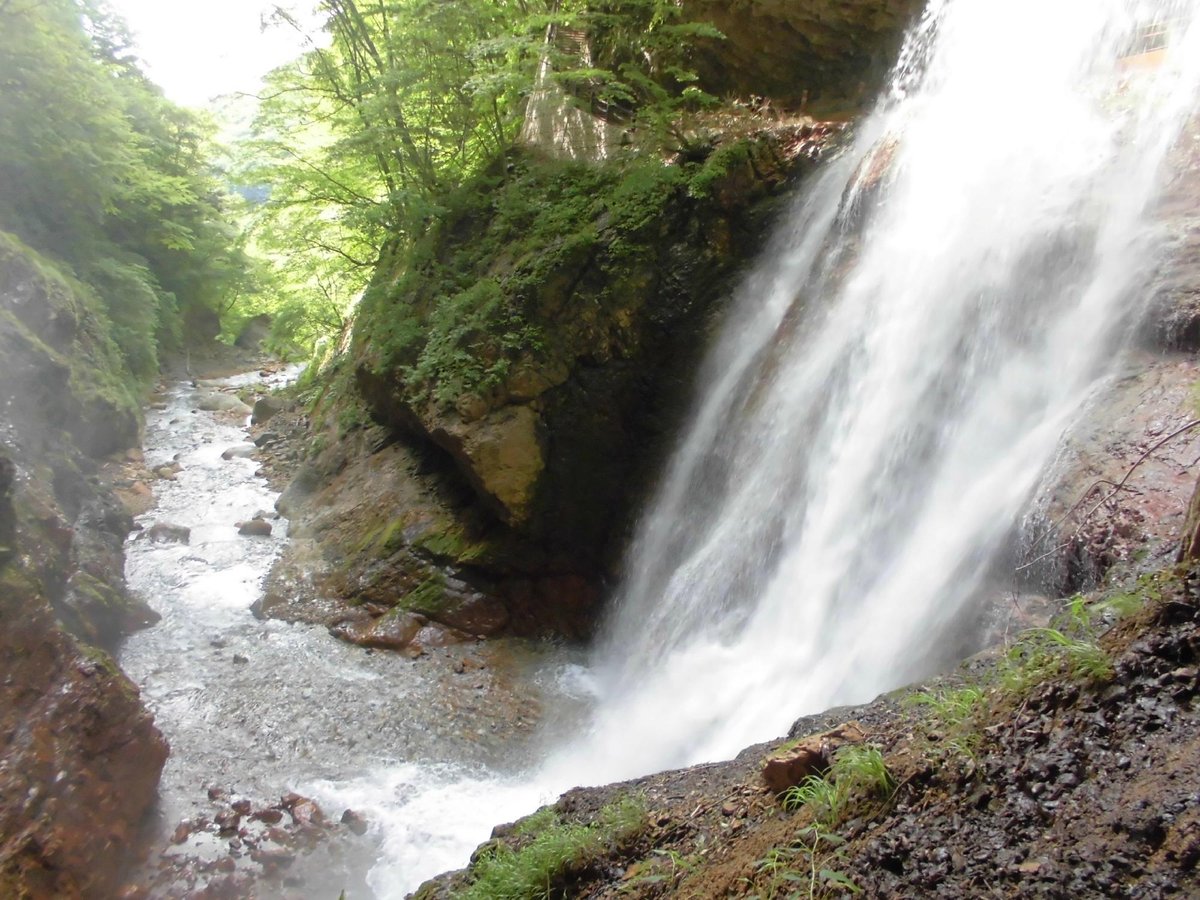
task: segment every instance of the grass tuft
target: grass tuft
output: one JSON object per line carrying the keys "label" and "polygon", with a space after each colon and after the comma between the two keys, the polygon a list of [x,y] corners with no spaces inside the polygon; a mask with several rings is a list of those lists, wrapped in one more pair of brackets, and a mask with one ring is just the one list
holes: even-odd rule
{"label": "grass tuft", "polygon": [[543,810],[516,827],[513,834],[530,837],[529,841],[517,849],[505,844],[498,844],[486,850],[472,866],[474,881],[454,896],[460,900],[543,900],[552,896],[556,888],[574,873],[581,872],[600,859],[615,846],[626,845],[643,832],[646,825],[646,808],[641,798],[625,798],[602,808],[594,824],[563,823],[551,807]]}
{"label": "grass tuft", "polygon": [[800,784],[789,789],[783,794],[783,806],[789,810],[808,809],[818,823],[831,828],[842,821],[851,802],[866,797],[885,799],[895,787],[894,781],[885,764],[880,750],[875,747],[848,745],[839,750],[829,771],[823,776],[811,775]]}

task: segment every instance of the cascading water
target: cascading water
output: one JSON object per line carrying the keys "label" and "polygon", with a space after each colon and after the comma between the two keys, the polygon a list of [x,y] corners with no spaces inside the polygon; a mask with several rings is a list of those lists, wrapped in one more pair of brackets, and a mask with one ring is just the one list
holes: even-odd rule
{"label": "cascading water", "polygon": [[[1194,2],[934,2],[909,43],[889,97],[809,196],[793,227],[800,235],[773,265],[748,284],[711,369],[703,403],[638,539],[604,654],[606,692],[595,734],[632,733],[608,751],[600,772],[616,778],[640,769],[718,758],[785,730],[798,713],[870,696],[945,665],[956,627],[987,586],[992,567],[1070,423],[1128,335],[1155,257],[1155,230],[1146,217],[1167,155],[1195,108],[1200,46]],[[1175,45],[1157,73],[1133,72],[1123,57],[1153,22],[1170,22]]]}
{"label": "cascading water", "polygon": [[[575,783],[595,783],[730,755],[743,746],[781,734],[797,716],[840,702],[862,700],[946,664],[962,621],[996,577],[994,564],[1081,405],[1105,376],[1134,323],[1159,247],[1150,212],[1172,151],[1195,113],[1200,82],[1200,0],[934,0],[907,43],[889,93],[842,154],[816,179],[743,289],[703,375],[699,407],[632,547],[626,578],[596,666],[598,705],[586,737],[557,750],[536,774],[507,787],[510,804],[487,809],[493,822]],[[421,847],[434,842],[461,862],[480,835],[434,813],[453,796],[478,798],[496,787],[471,781],[437,787],[436,801],[378,798],[373,809],[393,839],[371,882],[379,894],[395,897],[448,858],[416,862]],[[1147,24],[1168,21],[1169,48],[1157,69],[1135,72],[1126,59]],[[324,788],[367,804],[371,784]]]}

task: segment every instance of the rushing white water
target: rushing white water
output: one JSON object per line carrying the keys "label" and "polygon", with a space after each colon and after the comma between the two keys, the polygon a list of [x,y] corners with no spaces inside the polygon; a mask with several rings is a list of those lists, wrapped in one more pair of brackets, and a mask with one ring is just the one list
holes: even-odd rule
{"label": "rushing white water", "polygon": [[[163,615],[161,623],[128,637],[118,656],[123,669],[134,679],[172,749],[159,785],[158,828],[163,845],[181,821],[211,820],[216,808],[205,790],[214,786],[267,805],[288,790],[320,794],[333,821],[350,805],[373,820],[374,831],[361,839],[343,828],[300,857],[286,871],[297,892],[287,896],[361,898],[391,892],[369,888],[363,878],[378,855],[402,858],[405,872],[427,875],[462,863],[462,842],[388,826],[398,804],[419,823],[425,816],[454,816],[462,834],[487,834],[497,808],[476,798],[452,807],[437,792],[462,782],[465,771],[478,777],[514,757],[527,758],[521,728],[508,721],[502,728],[479,695],[488,690],[509,713],[515,706],[503,685],[521,683],[528,715],[536,717],[543,695],[561,700],[578,668],[561,649],[515,647],[487,657],[490,675],[440,677],[453,670],[447,658],[424,665],[394,654],[370,653],[332,638],[324,628],[254,618],[250,612],[271,564],[287,541],[288,521],[276,518],[271,537],[240,537],[235,523],[261,512],[270,515],[277,496],[257,473],[258,463],[222,452],[248,440],[244,417],[198,410],[194,387],[182,383],[167,391],[162,406],[146,416],[145,453],[149,468],[178,463],[177,477],[155,483],[156,508],[138,519],[141,525],[170,524],[191,529],[184,543],[134,539],[127,546],[127,583]],[[233,849],[212,830],[197,827],[172,856],[215,858]],[[256,372],[211,383],[204,390],[265,386]],[[248,854],[237,855],[238,871],[262,874]],[[340,807],[325,785],[343,785]],[[511,817],[526,811],[527,801],[512,807]],[[464,655],[473,650],[465,646],[443,652]]]}
{"label": "rushing white water", "polygon": [[[606,693],[592,743],[619,731],[595,773],[614,778],[651,768],[720,757],[783,731],[799,713],[869,697],[943,664],[957,625],[988,583],[992,561],[1014,526],[1065,431],[1130,330],[1155,254],[1156,231],[1147,218],[1170,150],[1196,106],[1200,32],[1184,15],[1200,3],[1006,0],[934,3],[906,51],[890,97],[859,133],[857,144],[811,193],[799,217],[800,237],[748,287],[712,368],[703,403],[638,538],[605,655]],[[1159,69],[1132,76],[1120,58],[1154,14],[1178,16],[1171,54]]]}
{"label": "rushing white water", "polygon": [[[626,579],[597,664],[599,702],[587,734],[554,752],[539,772],[516,782],[467,780],[403,794],[376,780],[377,808],[390,837],[371,884],[380,896],[397,896],[458,853],[458,863],[486,832],[453,816],[455,807],[475,800],[497,822],[572,784],[595,783],[730,755],[743,746],[781,734],[797,716],[841,702],[863,700],[943,664],[964,619],[996,576],[994,564],[1081,405],[1108,372],[1136,318],[1159,244],[1151,212],[1171,151],[1195,112],[1200,81],[1200,0],[935,0],[907,43],[888,95],[856,129],[854,142],[816,178],[743,290],[702,377],[699,406],[633,546]],[[1170,19],[1169,48],[1159,66],[1136,69],[1124,60],[1149,22]],[[422,865],[421,847],[437,846],[437,866]],[[360,784],[326,787],[334,795],[368,791]]]}

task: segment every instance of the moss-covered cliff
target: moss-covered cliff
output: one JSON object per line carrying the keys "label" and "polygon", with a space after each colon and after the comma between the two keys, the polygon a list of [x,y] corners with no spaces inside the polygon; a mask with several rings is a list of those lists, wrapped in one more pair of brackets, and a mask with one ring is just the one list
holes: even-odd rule
{"label": "moss-covered cliff", "polygon": [[98,456],[131,446],[138,438],[138,410],[105,321],[89,290],[7,235],[0,234],[0,353],[5,371],[0,383],[0,735],[0,893],[14,897],[110,896],[144,813],[152,801],[167,748],[132,686],[106,653],[125,634],[154,616],[125,592],[122,546],[132,520],[100,482]]}
{"label": "moss-covered cliff", "polygon": [[[732,280],[763,238],[784,193],[809,167],[833,132],[808,120],[721,139],[685,160],[640,156],[601,165],[564,163],[515,153],[454,194],[411,253],[384,262],[359,311],[353,342],[316,415],[323,426],[308,468],[285,498],[285,506],[303,494],[321,494],[301,514],[300,535],[319,535],[324,572],[313,593],[407,610],[473,634],[500,631],[586,633],[599,589],[611,575],[631,513],[686,406],[691,371]],[[379,464],[379,454],[399,454],[387,477],[398,482],[365,507],[340,504],[355,467]]]}

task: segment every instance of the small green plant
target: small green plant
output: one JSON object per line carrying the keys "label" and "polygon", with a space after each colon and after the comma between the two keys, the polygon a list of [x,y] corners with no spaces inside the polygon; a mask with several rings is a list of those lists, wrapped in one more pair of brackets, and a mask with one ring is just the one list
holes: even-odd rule
{"label": "small green plant", "polygon": [[764,881],[764,891],[756,894],[759,900],[774,900],[781,897],[820,900],[845,894],[858,894],[862,891],[849,876],[834,866],[845,860],[844,839],[817,823],[800,831],[789,845],[773,848],[755,864],[755,878],[746,880],[753,885]]}
{"label": "small green plant", "polygon": [[839,750],[828,772],[823,776],[811,775],[800,784],[789,789],[784,793],[783,802],[785,808],[791,810],[807,808],[818,823],[827,826],[834,826],[843,819],[848,806],[853,799],[865,797],[886,798],[894,788],[894,781],[885,764],[880,750],[876,747],[849,745]]}
{"label": "small green plant", "polygon": [[1106,680],[1112,677],[1113,669],[1110,657],[1099,645],[1085,637],[1075,637],[1055,628],[1043,627],[1028,630],[1010,649],[999,671],[1001,687],[1007,692],[1018,694],[1025,693],[1048,680],[1063,675],[1075,679]]}
{"label": "small green plant", "polygon": [[562,822],[551,807],[540,811],[514,829],[514,835],[530,839],[517,849],[500,842],[484,851],[472,867],[474,879],[470,885],[454,894],[455,900],[542,900],[551,896],[556,885],[597,861],[614,846],[620,847],[629,843],[644,830],[646,822],[645,804],[640,798],[626,797],[603,808],[592,824]]}
{"label": "small green plant", "polygon": [[679,879],[696,871],[699,861],[697,855],[685,855],[676,850],[669,848],[665,849],[655,849],[651,852],[656,858],[646,871],[640,871],[624,881],[617,891],[627,893],[651,885],[674,885]]}
{"label": "small green plant", "polygon": [[926,721],[932,738],[936,738],[936,755],[946,758],[963,758],[974,761],[982,736],[979,719],[985,707],[987,695],[979,685],[967,685],[959,688],[944,688],[931,692],[918,692],[907,697],[904,702],[907,706],[924,708],[928,713]]}
{"label": "small green plant", "polygon": [[894,781],[885,764],[880,749],[872,746],[850,745],[841,749],[836,756],[832,770],[836,781],[847,786],[850,791],[877,797],[887,796],[894,788]]}
{"label": "small green plant", "polygon": [[537,834],[558,823],[558,815],[553,806],[545,806],[534,813],[519,821],[512,829],[512,834],[519,837]]}
{"label": "small green plant", "polygon": [[847,796],[829,776],[810,775],[800,784],[790,788],[783,794],[783,807],[790,811],[806,808],[812,813],[815,820],[827,824],[834,824],[841,819]]}

